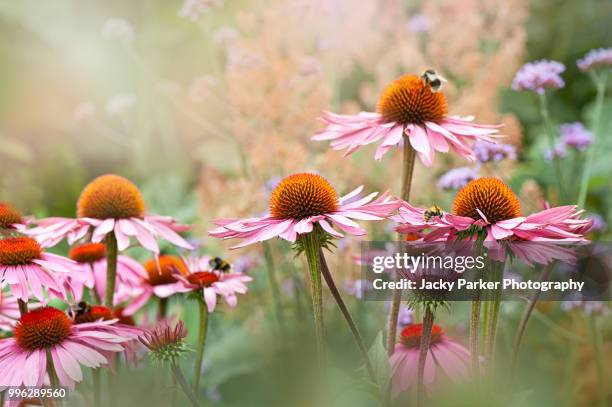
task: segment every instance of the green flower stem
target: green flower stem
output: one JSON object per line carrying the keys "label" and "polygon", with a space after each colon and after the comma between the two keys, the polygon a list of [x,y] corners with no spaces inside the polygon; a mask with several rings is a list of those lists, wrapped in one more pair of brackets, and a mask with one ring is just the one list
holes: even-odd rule
{"label": "green flower stem", "polygon": [[280,291],[277,279],[276,272],[272,250],[269,241],[263,241],[263,250],[271,292],[277,320],[281,333],[285,334],[285,324]]}
{"label": "green flower stem", "polygon": [[599,77],[592,73],[592,78],[595,83],[597,92],[593,116],[592,130],[593,136],[593,141],[588,151],[586,160],[581,179],[578,200],[578,207],[583,209],[586,202],[589,181],[596,148],[596,141],[600,126],[604,100],[608,73],[605,71]]}
{"label": "green flower stem", "polygon": [[159,298],[158,309],[158,316],[161,320],[162,319],[166,318],[167,315],[169,298]]}
{"label": "green flower stem", "polygon": [[421,407],[424,406],[425,400],[425,391],[424,380],[425,364],[431,341],[431,335],[433,326],[434,318],[433,310],[429,306],[425,306],[423,318],[421,340],[420,338],[417,378],[417,407]]}
{"label": "green flower stem", "polygon": [[100,369],[93,369],[92,372],[93,395],[93,403],[94,407],[100,407],[101,405],[101,373]]}
{"label": "green flower stem", "polygon": [[20,299],[18,299],[18,305],[21,317],[28,313],[28,307],[27,302],[24,301]]}
{"label": "green flower stem", "polygon": [[47,371],[49,378],[51,387],[55,389],[59,388],[60,387],[60,383],[54,366],[53,359],[51,355],[51,351],[47,349],[46,353],[47,359]]}
{"label": "green flower stem", "polygon": [[[514,339],[511,360],[511,378],[513,377],[516,369],[518,354],[523,336],[528,322],[538,300],[541,292],[541,290],[535,290],[532,295],[524,311],[518,326]],[[542,273],[541,276],[540,281],[546,281],[553,269],[553,265],[548,265]]]}
{"label": "green flower stem", "polygon": [[[408,137],[403,135],[403,154],[402,167],[401,190],[400,198],[407,202],[409,201],[414,169],[416,158],[416,152],[411,145]],[[394,353],[397,334],[397,326],[402,294],[401,290],[394,290],[389,314],[387,338],[387,352],[390,357]],[[402,241],[401,233],[397,240]]]}
{"label": "green flower stem", "polygon": [[301,236],[304,250],[307,260],[309,269],[312,295],[312,300],[313,314],[315,325],[315,332],[317,355],[321,364],[325,358],[324,345],[325,337],[323,315],[322,293],[321,274],[321,268],[319,252],[320,246],[316,231]]}
{"label": "green flower stem", "polygon": [[496,289],[491,294],[490,303],[488,309],[488,315],[486,323],[486,333],[484,347],[484,354],[487,365],[487,371],[491,371],[495,349],[498,320],[501,306],[501,300],[503,288],[501,282],[503,278],[504,267],[504,263],[493,261],[491,264],[491,270],[490,270],[492,281],[499,283]]}
{"label": "green flower stem", "polygon": [[479,330],[481,307],[481,290],[477,290],[472,301],[470,325],[470,351],[472,359],[472,367],[475,377],[480,376],[480,366],[479,343]]}
{"label": "green flower stem", "polygon": [[184,393],[188,398],[192,406],[193,407],[201,407],[197,400],[196,395],[191,391],[185,378],[180,368],[176,362],[172,362],[171,367],[175,380],[179,385]]}
{"label": "green flower stem", "polygon": [[107,274],[106,279],[105,306],[112,309],[113,307],[113,301],[115,288],[117,261],[118,250],[116,237],[113,232],[107,234],[106,239]]}
{"label": "green flower stem", "polygon": [[203,297],[198,300],[199,306],[199,316],[200,314],[199,329],[198,340],[196,352],[195,369],[194,375],[195,379],[194,384],[194,390],[197,394],[199,387],[204,353],[208,326],[209,313],[206,303]]}
{"label": "green flower stem", "polygon": [[329,270],[324,255],[322,248],[319,248],[319,254],[322,273],[327,285],[330,290],[348,325],[361,354],[366,367],[366,369],[372,381],[376,383],[376,376],[365,345],[358,329],[348,309],[345,304]]}
{"label": "green flower stem", "polygon": [[591,338],[593,346],[593,357],[594,357],[597,370],[597,375],[599,383],[598,387],[599,393],[599,402],[601,407],[605,407],[609,405],[607,404],[608,396],[608,389],[609,381],[604,360],[605,360],[605,356],[602,351],[602,344],[601,342],[602,334],[599,328],[596,314],[592,312],[589,318],[589,323]]}
{"label": "green flower stem", "polygon": [[565,193],[564,189],[562,171],[560,159],[555,153],[555,134],[553,125],[550,116],[546,94],[545,92],[539,95],[539,101],[540,113],[545,129],[549,143],[549,147],[553,156],[554,167],[556,176],[559,193],[562,201],[565,200]]}

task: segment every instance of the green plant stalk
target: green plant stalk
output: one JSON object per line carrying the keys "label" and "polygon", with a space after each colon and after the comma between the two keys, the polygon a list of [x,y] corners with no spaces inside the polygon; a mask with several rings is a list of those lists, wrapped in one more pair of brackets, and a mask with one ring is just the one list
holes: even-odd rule
{"label": "green plant stalk", "polygon": [[280,291],[277,279],[276,272],[272,250],[269,242],[265,241],[263,243],[263,250],[270,287],[276,316],[279,327],[282,334],[285,335],[285,324]]}
{"label": "green plant stalk", "polygon": [[360,352],[366,367],[368,374],[373,382],[376,382],[376,375],[369,357],[367,348],[364,343],[359,331],[348,309],[345,304],[337,287],[334,282],[333,277],[327,265],[322,248],[319,248],[319,252],[322,274],[328,286],[349,327]]}
{"label": "green plant stalk", "polygon": [[116,237],[112,231],[106,235],[106,246],[107,268],[106,281],[105,302],[105,306],[112,309],[114,296],[116,278],[117,260],[118,250]]}
{"label": "green plant stalk", "polygon": [[301,236],[301,237],[309,269],[312,295],[312,300],[313,314],[315,326],[315,334],[317,355],[321,364],[325,358],[324,343],[325,338],[323,314],[321,274],[321,268],[319,250],[321,246],[315,231],[312,232]]}
{"label": "green plant stalk", "polygon": [[101,373],[100,369],[92,369],[92,374],[93,396],[93,403],[94,407],[100,407],[101,405]]}
{"label": "green plant stalk", "polygon": [[589,148],[581,179],[578,200],[578,207],[583,209],[585,204],[588,190],[588,185],[595,153],[597,136],[599,132],[605,94],[607,78],[607,72],[603,72],[601,77],[597,77],[593,73],[592,78],[595,83],[597,92],[594,110],[592,127],[593,141]]}
{"label": "green plant stalk", "polygon": [[200,407],[195,394],[191,391],[185,378],[180,368],[176,362],[172,362],[171,367],[175,380],[179,385],[184,393],[188,398],[190,402],[193,407]]}
{"label": "green plant stalk", "polygon": [[158,316],[161,320],[162,319],[166,318],[167,315],[169,298],[159,298],[158,303]]}
{"label": "green plant stalk", "polygon": [[425,391],[424,380],[425,364],[431,341],[431,336],[434,319],[434,315],[431,307],[425,306],[423,318],[421,340],[420,338],[417,378],[417,407],[421,407],[424,406],[425,400]]}
{"label": "green plant stalk", "polygon": [[492,273],[493,281],[500,282],[495,290],[491,294],[491,301],[488,308],[488,312],[486,334],[486,339],[484,352],[485,360],[487,364],[487,371],[491,372],[495,350],[496,337],[499,314],[501,306],[501,300],[503,288],[501,282],[503,278],[504,264],[503,262],[494,262],[492,264]]}
{"label": "green plant stalk", "polygon": [[481,290],[477,290],[472,301],[471,307],[470,330],[470,350],[472,361],[472,369],[475,377],[479,377],[480,373],[480,365],[479,342],[479,330],[481,307]]}
{"label": "green plant stalk", "polygon": [[[401,193],[400,198],[407,202],[409,201],[414,169],[416,158],[416,152],[411,145],[408,137],[403,135],[403,157],[402,164]],[[388,320],[387,345],[387,352],[390,357],[394,353],[397,334],[397,327],[402,295],[401,290],[394,290]],[[397,240],[402,241],[401,233]]]}
{"label": "green plant stalk", "polygon": [[[513,346],[511,358],[511,378],[513,378],[516,370],[518,355],[521,343],[527,324],[540,296],[541,290],[535,290],[532,295],[523,313],[517,329],[513,343]],[[553,265],[548,265],[542,273],[539,281],[546,281],[553,269]]]}
{"label": "green plant stalk", "polygon": [[602,333],[600,332],[596,315],[592,312],[589,318],[589,324],[594,356],[599,384],[598,388],[599,392],[599,402],[602,407],[608,406],[607,402],[608,398],[608,389],[609,381],[604,362],[605,356],[602,351],[602,345],[601,341]]}
{"label": "green plant stalk", "polygon": [[51,388],[56,389],[60,388],[60,384],[54,365],[50,349],[46,351],[47,363],[47,372],[49,377]]}
{"label": "green plant stalk", "polygon": [[555,153],[555,141],[554,128],[550,116],[546,94],[545,92],[539,95],[539,101],[540,113],[545,129],[549,143],[549,147],[553,156],[553,159],[559,193],[562,201],[565,201],[565,192],[563,184],[563,180],[561,163],[559,157]]}
{"label": "green plant stalk", "polygon": [[194,371],[194,390],[197,394],[199,388],[201,376],[202,365],[205,348],[208,325],[209,314],[207,305],[203,297],[198,299],[199,307],[199,315],[200,317],[198,338]]}

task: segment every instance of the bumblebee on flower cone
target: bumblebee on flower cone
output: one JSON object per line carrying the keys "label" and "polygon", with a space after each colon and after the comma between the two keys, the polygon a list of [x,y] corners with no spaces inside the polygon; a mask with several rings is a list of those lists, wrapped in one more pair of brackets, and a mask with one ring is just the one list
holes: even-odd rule
{"label": "bumblebee on flower cone", "polygon": [[344,150],[347,155],[366,145],[381,141],[376,151],[375,157],[378,161],[392,148],[400,144],[404,136],[418,154],[424,165],[431,166],[434,160],[435,152],[447,153],[451,150],[463,157],[473,161],[475,156],[470,145],[472,141],[481,140],[494,142],[500,126],[492,125],[482,125],[471,123],[472,118],[463,118],[448,116],[448,107],[446,97],[440,88],[445,80],[432,70],[428,70],[422,75],[404,75],[393,82],[383,91],[378,103],[377,112],[361,112],[356,115],[344,115],[326,112],[322,119],[326,126],[324,130],[311,138],[315,140],[331,140],[331,147],[335,150]]}

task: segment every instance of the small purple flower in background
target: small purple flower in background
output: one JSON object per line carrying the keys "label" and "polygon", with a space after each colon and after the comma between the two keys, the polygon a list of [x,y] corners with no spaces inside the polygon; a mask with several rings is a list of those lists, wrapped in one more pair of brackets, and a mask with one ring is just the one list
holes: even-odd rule
{"label": "small purple flower in background", "polygon": [[477,161],[481,163],[492,162],[497,162],[507,158],[512,160],[516,160],[516,148],[512,145],[500,143],[494,143],[478,140],[473,144],[473,150]]}
{"label": "small purple flower in background", "polygon": [[561,124],[560,129],[561,139],[565,146],[571,147],[579,150],[583,150],[593,143],[593,134],[584,127],[582,123],[575,122],[573,123]]}
{"label": "small purple flower in background", "polygon": [[276,188],[280,183],[282,179],[282,177],[278,176],[274,176],[270,178],[264,183],[264,190],[267,195],[271,194]]}
{"label": "small purple flower in background", "polygon": [[549,148],[550,149],[545,150],[544,155],[545,160],[547,161],[551,161],[556,157],[560,159],[564,159],[567,154],[566,145],[563,143],[558,143],[555,148],[554,151]]}
{"label": "small purple flower in background", "polygon": [[581,59],[577,61],[577,65],[580,70],[584,72],[588,71],[592,69],[603,68],[612,68],[612,48],[601,48],[599,49],[591,50]]}
{"label": "small purple flower in background", "polygon": [[445,190],[454,189],[459,189],[461,188],[474,179],[479,178],[476,170],[470,167],[460,167],[458,168],[454,168],[447,172],[440,177],[437,183],[438,188]]}
{"label": "small purple flower in background", "polygon": [[215,7],[219,7],[223,6],[224,2],[223,0],[185,0],[181,8],[178,13],[180,17],[186,18],[195,21],[199,20],[203,14],[205,14],[210,8]]}
{"label": "small purple flower in background", "polygon": [[222,47],[230,45],[234,42],[239,38],[239,32],[232,27],[228,26],[223,26],[215,31],[213,34],[213,43],[217,46]]}
{"label": "small purple flower in background", "polygon": [[593,213],[588,216],[592,221],[591,231],[594,232],[603,232],[607,229],[608,225],[607,224],[601,215],[594,213]]}
{"label": "small purple flower in background", "polygon": [[126,20],[122,18],[112,18],[106,21],[102,29],[102,36],[109,39],[113,39],[127,44],[132,42],[134,37],[134,30],[131,24]]}
{"label": "small purple flower in background", "polygon": [[565,67],[562,63],[555,61],[541,60],[539,61],[527,63],[521,67],[513,79],[512,88],[514,90],[520,91],[524,90],[536,92],[538,94],[544,94],[545,89],[558,89],[563,88],[565,84],[560,74],[565,71]]}
{"label": "small purple flower in background", "polygon": [[215,404],[221,402],[222,400],[222,396],[218,388],[216,387],[211,387],[206,389],[206,396],[208,400]]}
{"label": "small purple flower in background", "polygon": [[412,310],[407,306],[403,304],[401,304],[399,309],[398,318],[398,323],[400,328],[402,329],[405,327],[414,323],[414,314]]}
{"label": "small purple flower in background", "polygon": [[353,296],[357,298],[358,299],[362,299],[363,297],[364,291],[367,287],[366,285],[365,288],[361,279],[357,279],[359,280],[350,281],[346,281],[344,284],[345,290],[348,294]]}
{"label": "small purple flower in background", "polygon": [[412,16],[409,20],[406,27],[409,32],[416,33],[425,33],[429,31],[430,27],[430,23],[426,15],[422,14],[423,13],[419,13]]}
{"label": "small purple flower in background", "polygon": [[210,101],[214,97],[214,93],[215,89],[219,86],[219,80],[213,76],[209,75],[203,75],[195,77],[191,81],[188,92],[190,99],[195,102],[199,102]]}
{"label": "small purple flower in background", "polygon": [[261,259],[259,257],[252,254],[247,254],[239,257],[233,262],[233,266],[234,272],[243,274],[248,272],[257,267],[261,263]]}

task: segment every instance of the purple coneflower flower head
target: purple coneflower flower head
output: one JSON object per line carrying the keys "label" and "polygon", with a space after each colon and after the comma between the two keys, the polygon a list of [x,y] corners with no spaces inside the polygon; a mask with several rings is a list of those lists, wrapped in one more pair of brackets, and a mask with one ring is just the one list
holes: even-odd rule
{"label": "purple coneflower flower head", "polygon": [[168,362],[172,363],[184,353],[189,350],[184,340],[187,336],[187,330],[183,322],[179,321],[173,328],[168,320],[163,320],[152,330],[145,333],[138,338],[142,344],[150,350],[150,356],[155,360],[164,363]]}
{"label": "purple coneflower flower head", "polygon": [[593,143],[593,134],[585,128],[583,124],[578,122],[573,123],[568,123],[560,125],[560,132],[562,141],[566,146],[574,148],[579,150],[583,150]]}
{"label": "purple coneflower flower head", "polygon": [[492,162],[497,162],[507,158],[512,160],[516,160],[516,148],[512,145],[500,143],[493,143],[479,140],[474,143],[473,150],[477,161],[481,163]]}
{"label": "purple coneflower flower head", "polygon": [[549,89],[553,90],[563,88],[565,84],[560,74],[565,71],[565,67],[562,63],[555,61],[541,60],[539,61],[527,63],[521,67],[515,76],[511,88],[518,91],[523,90],[532,91],[543,95],[545,90]]}
{"label": "purple coneflower flower head", "polygon": [[474,168],[468,167],[460,167],[451,169],[440,177],[437,183],[438,188],[445,190],[452,189],[454,190],[459,189],[466,185],[471,181],[479,177],[478,176],[477,172]]}
{"label": "purple coneflower flower head", "polygon": [[[441,377],[445,377],[454,382],[459,382],[469,377],[470,363],[470,352],[460,344],[449,339],[438,325],[433,325],[431,335],[431,341],[425,362],[425,386],[430,390],[439,384]],[[392,397],[396,397],[405,390],[416,387],[417,381],[417,368],[421,338],[423,329],[421,324],[413,324],[405,327],[402,331],[394,352],[390,359],[391,369],[393,373],[392,380]]]}
{"label": "purple coneflower flower head", "polygon": [[580,70],[584,72],[599,68],[604,68],[610,69],[612,66],[612,48],[601,48],[589,51],[583,58],[577,61],[577,65]]}

